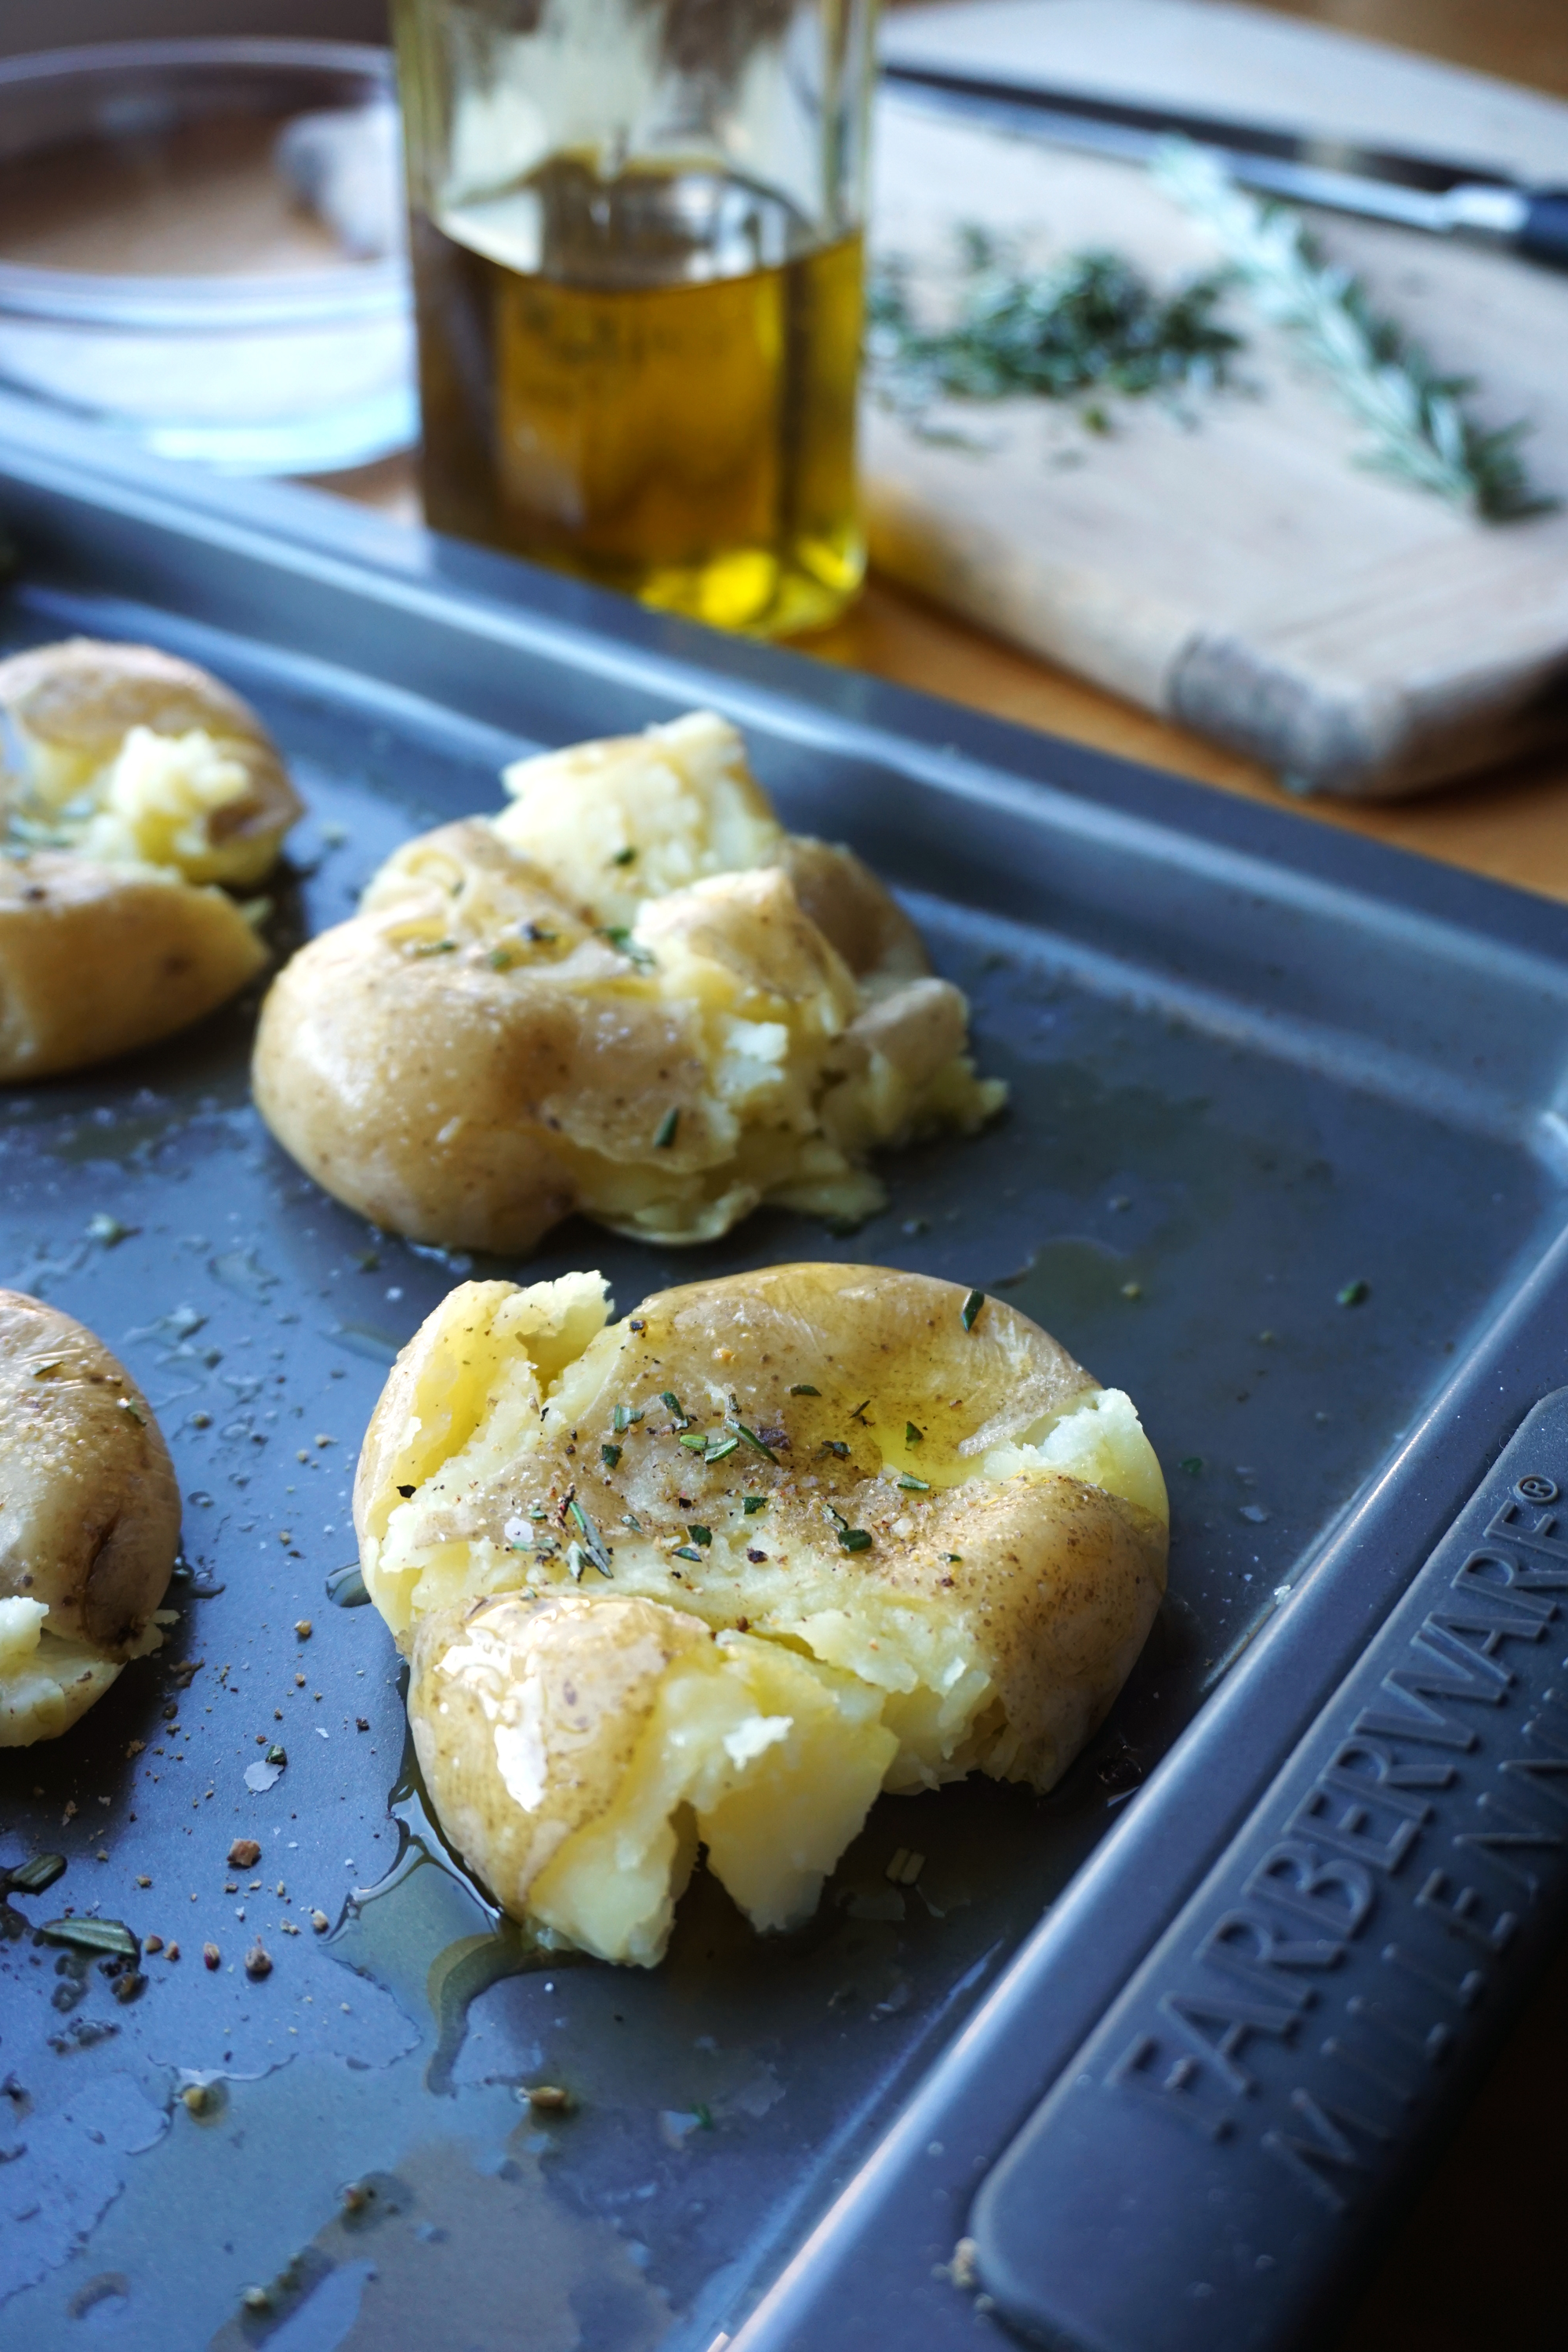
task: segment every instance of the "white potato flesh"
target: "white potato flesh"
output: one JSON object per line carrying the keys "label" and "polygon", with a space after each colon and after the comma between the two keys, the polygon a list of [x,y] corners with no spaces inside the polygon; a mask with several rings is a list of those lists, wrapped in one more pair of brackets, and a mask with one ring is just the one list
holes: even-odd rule
{"label": "white potato flesh", "polygon": [[588,742],[514,763],[501,776],[511,804],[494,821],[499,837],[546,872],[566,898],[589,908],[601,924],[632,924],[644,900],[665,896],[710,877],[765,865],[786,837],[763,791],[750,773],[739,732],[711,712],[695,712],[637,736]]}
{"label": "white potato flesh", "polygon": [[190,882],[250,887],[270,871],[284,834],[301,809],[275,745],[254,709],[199,667],[147,646],[74,639],[0,660],[0,708],[19,757],[0,777],[0,806],[14,845],[71,849],[102,865],[154,866]]}
{"label": "white potato flesh", "polygon": [[[959,1286],[889,1269],[797,1265],[659,1293],[613,1326],[602,1278],[586,1273],[530,1286],[469,1282],[442,1303],[400,1357],[368,1430],[356,1478],[355,1516],[366,1586],[428,1689],[468,1612],[507,1604],[509,1626],[564,1594],[587,1613],[636,1601],[816,1675],[846,1738],[872,1721],[887,1744],[877,1778],[889,1790],[932,1787],[976,1769],[1048,1789],[1102,1718],[1142,1644],[1163,1590],[1168,1511],[1162,1472],[1129,1398],[1100,1387],[1040,1328],[994,1298],[970,1313]],[[646,1853],[675,1824],[658,1853],[671,1903],[681,1868],[680,1804],[660,1736],[619,1768]],[[455,1840],[502,1900],[538,1918],[539,1892],[472,1816]],[[759,1922],[772,1919],[776,1895],[742,1893],[759,1846],[745,1810],[721,1876]],[[593,1949],[637,1958],[668,1925],[664,1895],[643,1905],[624,1952],[605,1929]],[[802,1775],[791,1801],[828,1819],[841,1768],[830,1763],[816,1784]],[[422,1753],[443,1820],[440,1733],[423,1698]],[[822,1850],[858,1827],[833,1813]],[[578,1884],[572,1916],[586,1920],[592,1899]]]}
{"label": "white potato flesh", "polygon": [[0,1290],[0,1746],[19,1746],[60,1735],[110,1686],[125,1663],[160,1646],[161,1602],[172,1571],[179,1533],[179,1496],[167,1448],[142,1392],[91,1332],[58,1309],[20,1293]]}
{"label": "white potato flesh", "polygon": [[20,1747],[60,1736],[107,1690],[121,1672],[123,1661],[108,1655],[87,1643],[53,1635],[47,1628],[47,1605],[21,1598],[0,1599],[0,1748]]}
{"label": "white potato flesh", "polygon": [[889,895],[848,852],[784,835],[745,763],[736,730],[705,713],[639,738],[573,749],[508,772],[515,804],[499,817],[450,824],[405,845],[372,879],[356,917],[304,947],[273,985],[263,1012],[253,1073],[258,1103],[278,1139],[323,1186],[384,1226],[441,1244],[526,1251],[574,1208],[630,1235],[681,1244],[714,1238],[763,1201],[853,1221],[886,1197],[866,1160],[871,1152],[946,1127],[973,1132],[1000,1106],[1005,1089],[976,1076],[967,1054],[967,1003],[959,990],[931,974],[916,933]]}

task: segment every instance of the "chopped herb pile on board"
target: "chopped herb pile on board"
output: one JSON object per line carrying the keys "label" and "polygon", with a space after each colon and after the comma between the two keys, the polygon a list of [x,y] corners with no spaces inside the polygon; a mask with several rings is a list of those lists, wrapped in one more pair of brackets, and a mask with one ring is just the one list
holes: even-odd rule
{"label": "chopped herb pile on board", "polygon": [[[1190,278],[1163,296],[1123,257],[1106,251],[1085,251],[1046,268],[1030,268],[1016,247],[972,226],[961,230],[957,290],[947,324],[925,327],[914,316],[907,268],[895,260],[874,272],[868,293],[868,352],[874,383],[889,404],[915,416],[942,398],[990,402],[1022,394],[1068,401],[1097,391],[1133,397],[1221,384],[1243,340],[1216,319],[1228,275],[1224,269]],[[1104,413],[1089,407],[1082,415],[1090,429],[1105,430]]]}

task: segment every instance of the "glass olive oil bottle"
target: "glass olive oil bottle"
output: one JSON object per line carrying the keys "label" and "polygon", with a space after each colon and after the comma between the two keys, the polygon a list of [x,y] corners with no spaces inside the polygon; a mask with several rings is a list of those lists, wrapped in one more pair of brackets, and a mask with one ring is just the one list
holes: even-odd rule
{"label": "glass olive oil bottle", "polygon": [[[731,628],[777,635],[823,625],[852,598],[865,569],[855,474],[855,416],[862,321],[861,118],[868,12],[847,47],[845,12],[829,0],[724,0],[724,53],[711,50],[715,12],[690,0],[538,0],[531,31],[519,34],[516,5],[401,0],[398,48],[409,134],[413,254],[418,316],[426,512],[435,527],[503,547],[671,610]],[[618,30],[637,55],[597,75],[574,70],[589,23]]]}

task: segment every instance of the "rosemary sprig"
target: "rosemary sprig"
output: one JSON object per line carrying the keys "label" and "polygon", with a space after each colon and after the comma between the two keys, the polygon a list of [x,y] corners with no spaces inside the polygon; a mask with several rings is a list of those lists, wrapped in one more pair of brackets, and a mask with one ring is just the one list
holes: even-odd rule
{"label": "rosemary sprig", "polygon": [[1490,522],[1510,520],[1551,509],[1558,502],[1534,490],[1517,448],[1529,425],[1522,421],[1500,428],[1485,428],[1463,409],[1474,379],[1439,374],[1428,355],[1389,318],[1375,310],[1363,281],[1328,261],[1322,247],[1297,214],[1284,205],[1260,203],[1237,186],[1214,156],[1184,140],[1164,142],[1151,169],[1158,185],[1218,240],[1230,275],[1244,288],[1264,318],[1287,331],[1371,438],[1363,465],[1428,490]]}
{"label": "rosemary sprig", "polygon": [[[1241,340],[1213,315],[1224,291],[1225,272],[1195,277],[1162,297],[1125,257],[1100,250],[1074,255],[1046,269],[1031,269],[1016,246],[972,226],[959,229],[959,283],[954,315],[946,327],[924,329],[914,316],[907,264],[892,259],[874,272],[868,293],[868,353],[871,379],[879,397],[930,437],[945,437],[925,426],[926,413],[942,397],[986,403],[1025,394],[1064,401],[1100,392],[1133,397],[1221,383]],[[1079,412],[1089,430],[1108,430],[1104,410],[1088,404]]]}

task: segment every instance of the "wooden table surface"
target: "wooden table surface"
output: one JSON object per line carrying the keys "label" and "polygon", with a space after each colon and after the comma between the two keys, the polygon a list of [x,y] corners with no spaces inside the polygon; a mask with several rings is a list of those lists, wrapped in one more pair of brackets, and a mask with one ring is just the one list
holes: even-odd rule
{"label": "wooden table surface", "polygon": [[[835,627],[792,641],[792,649],[924,690],[1000,717],[1377,837],[1404,848],[1548,895],[1568,899],[1568,747],[1405,803],[1373,807],[1285,796],[1264,768],[1102,691],[1083,680],[984,635],[875,575],[858,604]],[[320,485],[415,520],[421,510],[412,461],[395,459],[356,474],[324,478]]]}
{"label": "wooden table surface", "polygon": [[[1568,1947],[1509,2038],[1441,2163],[1383,2256],[1347,2327],[1325,2352],[1560,2352],[1568,2343],[1568,2284],[1558,2258],[1568,2095]],[[858,606],[834,628],[797,643],[797,649],[1254,799],[1284,800],[1265,771],[948,617],[889,583],[873,579]],[[1568,900],[1568,748],[1406,803],[1373,809],[1292,800],[1306,815],[1545,895]],[[1265,0],[1270,5],[1568,95],[1568,0]],[[419,508],[412,467],[397,461],[328,485],[414,520]]]}

